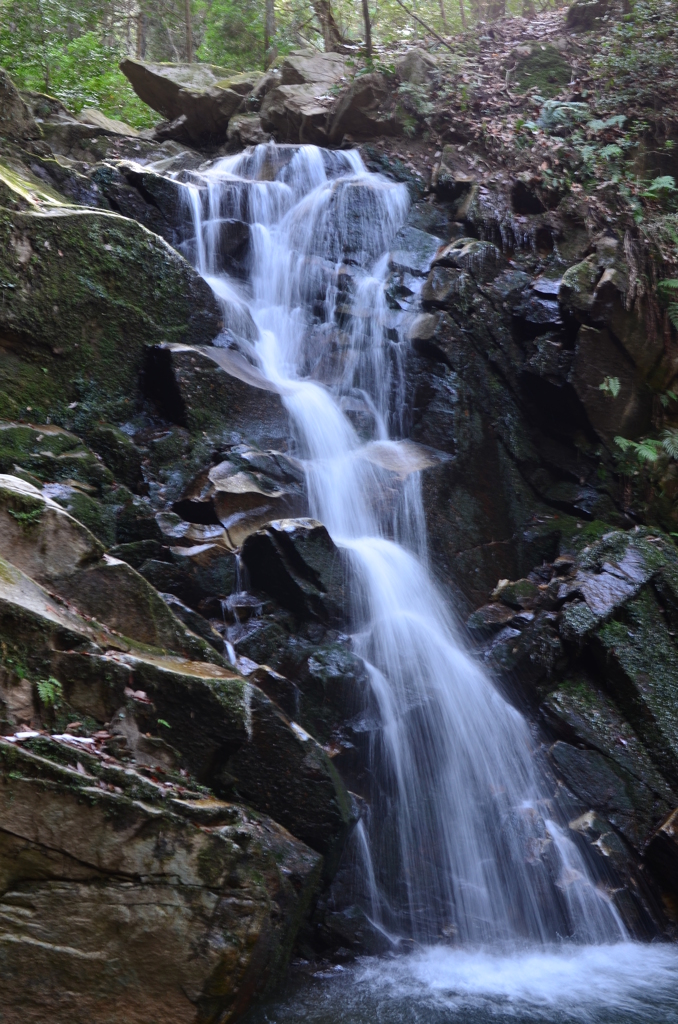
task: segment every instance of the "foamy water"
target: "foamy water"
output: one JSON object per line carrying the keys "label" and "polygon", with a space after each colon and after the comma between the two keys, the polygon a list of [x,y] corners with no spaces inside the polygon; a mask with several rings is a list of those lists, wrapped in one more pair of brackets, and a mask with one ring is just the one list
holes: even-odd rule
{"label": "foamy water", "polygon": [[247,1024],[289,1024],[302,1020],[310,1024],[478,1024],[545,1022],[557,1024],[668,1024],[678,1021],[678,948],[668,944],[617,943],[612,945],[552,947],[504,955],[497,952],[433,947],[411,955],[358,961],[352,966],[335,966],[292,984],[284,998],[259,1008],[248,1015]]}

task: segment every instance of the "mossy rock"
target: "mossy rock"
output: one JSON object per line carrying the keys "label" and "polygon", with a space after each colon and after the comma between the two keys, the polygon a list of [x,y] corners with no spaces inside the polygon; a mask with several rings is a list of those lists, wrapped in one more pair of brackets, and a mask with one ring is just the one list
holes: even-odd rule
{"label": "mossy rock", "polygon": [[0,335],[4,341],[0,358],[0,415],[6,419],[25,418],[72,423],[77,420],[79,429],[103,418],[117,422],[133,409],[146,346],[165,341],[198,340],[209,343],[219,330],[220,315],[210,289],[175,250],[135,222],[101,210],[66,208],[44,212],[0,211],[0,278],[4,299],[0,311]]}
{"label": "mossy rock", "polygon": [[571,77],[571,66],[562,54],[554,47],[550,45],[534,47],[531,53],[518,56],[513,74],[513,80],[522,93],[536,86],[541,96],[550,97],[554,96],[567,86]]}
{"label": "mossy rock", "polygon": [[76,481],[100,491],[103,486],[113,483],[113,476],[101,460],[87,448],[76,435],[53,425],[38,425],[9,422],[0,422],[0,473],[14,473],[17,465],[42,482]]}

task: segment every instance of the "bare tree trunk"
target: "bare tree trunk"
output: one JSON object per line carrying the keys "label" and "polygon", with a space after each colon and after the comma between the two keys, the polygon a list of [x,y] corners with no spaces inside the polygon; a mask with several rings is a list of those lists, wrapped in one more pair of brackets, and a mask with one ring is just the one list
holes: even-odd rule
{"label": "bare tree trunk", "polygon": [[364,24],[365,38],[365,49],[367,60],[372,60],[372,41],[371,24],[368,4],[368,0],[362,0],[362,11]]}
{"label": "bare tree trunk", "polygon": [[136,59],[144,59],[146,51],[146,43],[145,32],[146,26],[144,13],[140,12],[137,16],[136,49]]}
{"label": "bare tree trunk", "polygon": [[186,48],[186,60],[189,64],[193,62],[193,38],[192,31],[191,8],[191,0],[185,0],[185,26]]}
{"label": "bare tree trunk", "polygon": [[462,29],[465,31],[467,28],[467,23],[464,0],[459,0],[460,13],[461,17]]}
{"label": "bare tree trunk", "polygon": [[445,8],[444,0],[439,0],[440,15],[443,27],[446,33],[448,33],[448,26]]}
{"label": "bare tree trunk", "polygon": [[324,47],[327,52],[341,52],[346,43],[331,11],[330,0],[311,0],[313,8],[322,28],[324,41]]}
{"label": "bare tree trunk", "polygon": [[275,15],[274,0],[266,0],[265,13],[264,42],[264,70],[267,70],[275,58],[272,48],[272,41],[275,35],[276,28],[275,23]]}

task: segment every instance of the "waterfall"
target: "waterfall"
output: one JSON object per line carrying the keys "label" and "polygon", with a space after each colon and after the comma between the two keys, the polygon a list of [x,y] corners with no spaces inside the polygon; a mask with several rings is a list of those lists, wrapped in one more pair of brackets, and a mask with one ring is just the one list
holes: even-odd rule
{"label": "waterfall", "polygon": [[[321,521],[344,553],[352,575],[353,648],[365,661],[379,721],[371,749],[373,783],[370,818],[360,825],[359,838],[365,869],[366,911],[380,930],[430,944],[441,940],[497,947],[524,941],[543,945],[567,937],[579,943],[613,942],[625,938],[625,929],[608,895],[594,883],[580,851],[560,822],[535,754],[535,742],[522,715],[504,699],[461,640],[451,612],[428,567],[420,479],[426,453],[401,438],[406,410],[403,365],[404,341],[394,340],[385,293],[389,248],[408,213],[406,188],[366,171],[358,152],[327,152],[311,146],[278,147],[270,143],[218,161],[189,178],[194,233],[192,258],[227,310],[231,329],[222,343],[238,345],[279,390],[290,416],[296,449],[305,466],[310,514]],[[220,268],[220,239],[235,217],[250,224],[250,267],[244,279],[230,279]],[[237,327],[248,311],[257,328],[254,340]]]}

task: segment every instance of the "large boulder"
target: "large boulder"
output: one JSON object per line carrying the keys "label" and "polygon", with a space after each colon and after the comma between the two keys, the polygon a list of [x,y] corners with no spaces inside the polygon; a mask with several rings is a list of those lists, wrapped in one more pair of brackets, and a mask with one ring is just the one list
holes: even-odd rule
{"label": "large boulder", "polygon": [[44,422],[49,417],[63,422],[73,418],[68,406],[90,406],[94,417],[115,419],[133,407],[147,346],[166,341],[196,340],[209,343],[220,329],[221,316],[209,288],[174,249],[137,223],[112,213],[87,209],[65,208],[48,212],[0,213],[0,268],[5,286],[0,315],[0,329],[7,340],[0,355],[0,415],[10,420],[19,416]]}
{"label": "large boulder", "polygon": [[124,766],[98,745],[34,735],[35,739],[0,739],[0,913],[3,935],[0,945],[0,975],[3,980],[3,1017],[10,1022],[43,1020],[46,1011],[52,1021],[106,1020],[114,1024],[140,1023],[160,1017],[167,1022],[227,1022],[241,1015],[256,990],[260,995],[283,971],[294,935],[317,886],[321,858],[274,822],[240,806],[218,801],[178,776],[165,776],[162,786],[128,764]]}
{"label": "large boulder", "polygon": [[240,106],[245,96],[253,90],[261,75],[232,75],[225,69],[206,64],[151,64],[129,58],[121,62],[120,67],[141,99],[172,122],[183,118],[182,129],[192,143],[212,143],[225,141],[229,120]]}
{"label": "large boulder", "polygon": [[388,85],[384,76],[376,71],[355,79],[353,83],[339,97],[331,115],[328,132],[331,141],[340,141],[344,135],[349,135],[353,140],[370,139],[380,135],[397,135],[401,127],[393,111],[382,109],[389,97]]}
{"label": "large boulder", "polygon": [[333,100],[328,91],[343,79],[346,71],[345,58],[337,53],[316,53],[312,51],[301,51],[289,55],[282,64],[280,84],[270,90],[265,97],[261,109],[261,124],[264,131],[273,133],[279,142],[312,143],[322,145],[328,141],[328,119]]}

